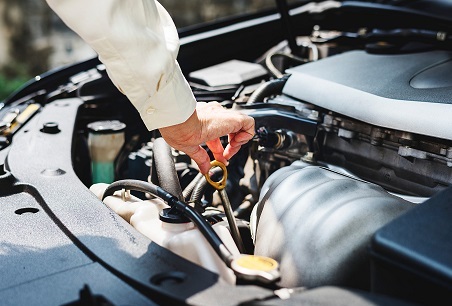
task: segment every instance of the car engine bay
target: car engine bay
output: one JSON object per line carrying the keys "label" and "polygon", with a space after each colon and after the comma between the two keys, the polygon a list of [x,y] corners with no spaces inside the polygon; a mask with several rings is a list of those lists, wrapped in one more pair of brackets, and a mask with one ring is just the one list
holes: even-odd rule
{"label": "car engine bay", "polygon": [[[452,301],[451,213],[452,181],[452,80],[451,21],[439,0],[431,11],[421,9],[426,0],[395,4],[390,1],[344,1],[325,1],[292,8],[294,27],[304,28],[295,41],[298,51],[280,36],[280,42],[256,49],[248,56],[228,52],[201,66],[202,58],[190,60],[195,34],[181,37],[181,65],[198,102],[215,103],[247,114],[255,119],[256,135],[229,162],[227,168],[213,166],[208,178],[224,184],[217,190],[199,172],[195,163],[185,154],[168,146],[157,130],[149,132],[128,100],[114,87],[97,58],[63,70],[36,80],[7,100],[0,112],[2,120],[0,143],[3,169],[0,179],[3,200],[13,208],[14,214],[4,213],[4,221],[18,234],[6,234],[0,254],[21,253],[20,259],[9,259],[5,274],[18,281],[1,283],[0,298],[14,302],[16,290],[35,292],[29,286],[46,287],[46,278],[56,283],[62,270],[76,273],[81,283],[67,283],[79,290],[87,274],[91,280],[102,279],[113,288],[127,287],[131,304],[260,305],[289,305],[312,302],[318,305],[383,305],[448,304]],[[37,262],[53,260],[28,274],[17,274],[17,267],[30,260],[12,242],[23,235],[21,246],[43,244],[42,250],[71,246],[60,253],[40,253]],[[128,301],[91,284],[84,292],[101,295],[115,305]],[[62,254],[79,256],[76,263],[66,266]],[[38,221],[15,221],[17,216],[31,217],[43,214]],[[223,191],[228,195],[231,210],[224,204]],[[406,17],[391,20],[397,13]],[[298,14],[304,23],[296,24]],[[351,21],[346,17],[362,15]],[[95,266],[88,272],[81,270]]]}

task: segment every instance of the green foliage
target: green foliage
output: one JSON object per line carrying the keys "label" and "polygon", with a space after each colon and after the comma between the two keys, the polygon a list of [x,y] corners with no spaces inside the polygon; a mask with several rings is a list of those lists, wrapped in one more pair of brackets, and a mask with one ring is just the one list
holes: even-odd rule
{"label": "green foliage", "polygon": [[31,76],[27,72],[26,66],[19,64],[15,63],[11,63],[6,65],[0,69],[0,101],[2,101],[31,78]]}
{"label": "green foliage", "polygon": [[24,78],[7,79],[4,75],[0,74],[0,101],[2,101],[7,97],[14,91],[17,89],[27,81],[29,80]]}

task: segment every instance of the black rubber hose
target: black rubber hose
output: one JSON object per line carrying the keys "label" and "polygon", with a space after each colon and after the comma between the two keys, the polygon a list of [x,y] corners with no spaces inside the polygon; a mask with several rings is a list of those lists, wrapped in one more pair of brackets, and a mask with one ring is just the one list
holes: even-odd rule
{"label": "black rubber hose", "polygon": [[107,187],[104,192],[102,198],[102,202],[106,197],[111,196],[117,191],[124,189],[133,190],[151,194],[155,196],[158,192],[158,186],[154,185],[154,184],[143,181],[130,179],[125,179],[127,180],[121,180],[114,182]]}
{"label": "black rubber hose", "polygon": [[[205,177],[203,175],[197,182],[193,189],[192,194],[191,192],[190,202],[195,202],[201,201],[207,187],[210,186]],[[222,178],[217,176],[222,175],[223,174],[223,170],[218,167],[214,167],[216,168],[211,169],[211,175],[212,180],[217,181],[215,180]]]}
{"label": "black rubber hose", "polygon": [[272,53],[268,54],[265,58],[265,64],[267,68],[274,77],[278,78],[282,78],[284,75],[282,72],[277,69],[273,63],[273,58],[278,57],[282,57],[290,60],[295,63],[300,65],[308,62],[308,60],[298,57],[295,56],[291,54],[285,53],[275,52],[277,53]]}
{"label": "black rubber hose", "polygon": [[143,181],[128,179],[114,182],[107,187],[102,197],[102,201],[108,196],[112,196],[115,192],[123,189],[139,191],[149,193],[162,199],[167,202],[170,207],[174,208],[192,221],[202,233],[214,250],[229,268],[234,257],[224,244],[221,239],[213,229],[208,221],[205,220],[203,216],[196,211],[190,206],[179,200],[173,195],[157,185]]}
{"label": "black rubber hose", "polygon": [[153,148],[155,168],[158,179],[159,185],[170,193],[175,195],[179,200],[183,201],[184,199],[179,179],[177,175],[173,158],[171,152],[171,148],[163,138],[157,138],[153,143]]}
{"label": "black rubber hose", "polygon": [[257,102],[263,102],[264,98],[265,98],[272,95],[280,94],[287,80],[290,75],[285,75],[281,78],[280,78],[268,81],[257,88],[249,98],[247,102],[247,104],[251,104]]}
{"label": "black rubber hose", "polygon": [[283,28],[283,32],[285,35],[290,49],[292,54],[299,55],[301,54],[301,49],[298,45],[296,41],[296,36],[294,33],[294,28],[289,11],[290,10],[288,5],[287,0],[276,0],[276,2],[280,16],[281,16],[280,20],[281,20]]}
{"label": "black rubber hose", "polygon": [[195,177],[185,188],[182,192],[183,194],[184,199],[188,199],[191,195],[194,189],[198,183],[204,176],[203,174],[199,172]]}

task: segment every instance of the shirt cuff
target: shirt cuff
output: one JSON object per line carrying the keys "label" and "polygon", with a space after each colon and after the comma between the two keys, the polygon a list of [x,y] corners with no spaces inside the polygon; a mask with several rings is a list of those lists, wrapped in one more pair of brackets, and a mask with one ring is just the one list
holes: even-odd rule
{"label": "shirt cuff", "polygon": [[142,109],[138,109],[141,117],[148,130],[152,130],[182,123],[186,121],[193,113],[196,107],[196,101],[190,87],[182,73],[178,64],[176,61],[172,75],[165,85],[158,90],[154,95],[146,100],[142,105]]}

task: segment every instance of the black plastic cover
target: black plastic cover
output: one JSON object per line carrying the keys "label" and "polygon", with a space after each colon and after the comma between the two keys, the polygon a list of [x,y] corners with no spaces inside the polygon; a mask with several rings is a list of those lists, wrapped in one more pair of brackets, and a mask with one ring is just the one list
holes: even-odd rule
{"label": "black plastic cover", "polygon": [[443,301],[440,303],[450,305],[452,301],[452,216],[452,188],[448,188],[390,223],[377,232],[373,238],[371,246],[372,259],[372,291],[387,294],[424,304],[430,304],[434,301]]}

